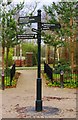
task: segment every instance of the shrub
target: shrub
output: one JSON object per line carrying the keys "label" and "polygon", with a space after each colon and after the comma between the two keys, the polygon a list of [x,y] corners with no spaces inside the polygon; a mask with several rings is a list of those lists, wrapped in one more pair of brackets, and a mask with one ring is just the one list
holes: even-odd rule
{"label": "shrub", "polygon": [[[10,67],[13,63],[13,49],[11,48],[8,55],[8,67]],[[6,65],[6,53],[4,59]]]}
{"label": "shrub", "polygon": [[70,63],[65,60],[66,59],[60,59],[62,60],[58,61],[57,65],[55,67],[54,72],[60,74],[60,71],[63,70],[65,74],[65,72],[67,72],[71,73]]}
{"label": "shrub", "polygon": [[10,68],[6,68],[8,69],[5,69],[4,73],[6,77],[9,76],[10,76]]}

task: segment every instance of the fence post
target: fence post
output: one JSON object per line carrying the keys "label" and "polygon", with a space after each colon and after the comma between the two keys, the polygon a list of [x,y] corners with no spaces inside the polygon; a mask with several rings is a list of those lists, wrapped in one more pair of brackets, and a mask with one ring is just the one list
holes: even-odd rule
{"label": "fence post", "polygon": [[44,73],[46,73],[46,66],[44,61]]}
{"label": "fence post", "polygon": [[53,70],[52,68],[52,71],[51,80],[53,84]]}
{"label": "fence post", "polygon": [[12,86],[12,67],[10,70],[10,86]]}
{"label": "fence post", "polygon": [[50,78],[52,83],[53,83],[53,70],[49,65],[44,62],[44,73],[46,73],[49,78]]}
{"label": "fence post", "polygon": [[6,89],[5,88],[4,77],[4,73],[2,73],[2,90]]}
{"label": "fence post", "polygon": [[15,74],[15,64],[13,64],[12,68],[10,70],[10,86],[12,86],[12,80]]}
{"label": "fence post", "polygon": [[15,74],[15,62],[14,64],[14,76]]}
{"label": "fence post", "polygon": [[60,74],[60,80],[61,88],[65,87],[64,86],[63,77],[64,73],[61,69]]}

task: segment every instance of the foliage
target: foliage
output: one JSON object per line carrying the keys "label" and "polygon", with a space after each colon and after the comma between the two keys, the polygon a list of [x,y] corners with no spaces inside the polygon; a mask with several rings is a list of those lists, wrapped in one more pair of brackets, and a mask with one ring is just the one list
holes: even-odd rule
{"label": "foliage", "polygon": [[[78,88],[78,82],[77,82],[77,74],[75,74],[76,78],[74,79],[74,74],[71,74],[69,72],[70,76],[72,76],[73,79],[70,78],[69,77],[67,79],[64,79],[64,88]],[[44,76],[47,81],[46,83],[49,87],[61,87],[60,78],[59,78],[60,74],[57,75],[57,74],[54,73],[53,75],[53,79],[55,79],[56,78],[56,80],[53,81],[52,83],[46,74],[45,73]],[[54,78],[54,77],[56,77]]]}
{"label": "foliage", "polygon": [[22,46],[22,51],[24,56],[26,57],[26,52],[33,52],[33,65],[36,65],[37,63],[37,45],[35,45],[32,43],[23,43]]}
{"label": "foliage", "polygon": [[[8,55],[8,67],[10,67],[13,63],[13,49],[11,47]],[[6,53],[4,59],[6,65],[7,58],[6,60]]]}
{"label": "foliage", "polygon": [[[1,14],[1,27],[2,29],[1,30],[2,34],[1,35],[2,49],[2,65],[3,63],[2,68],[3,66],[2,71],[4,71],[4,60],[5,46],[6,48],[6,61],[5,59],[6,63],[6,68],[9,68],[7,67],[11,64],[12,60],[12,57],[10,56],[12,55],[8,56],[9,54],[9,50],[10,48],[16,46],[14,45],[18,44],[19,40],[18,42],[16,35],[17,37],[17,23],[14,17],[14,16],[17,12],[17,11],[22,9],[23,8],[23,4],[25,3],[21,3],[15,7],[11,8],[13,7],[9,5],[11,7],[8,7],[8,4],[5,6],[6,5],[2,6],[2,11],[1,10],[0,12],[3,12]],[[8,63],[8,59],[10,60]],[[7,57],[11,57],[9,58]]]}
{"label": "foliage", "polygon": [[63,73],[67,72],[71,73],[70,63],[68,62],[64,59],[59,59],[61,60],[57,62],[59,63],[55,66],[54,72],[56,73],[60,73],[61,70],[65,72]]}
{"label": "foliage", "polygon": [[5,69],[5,86],[6,88],[11,87],[16,87],[18,78],[19,78],[20,73],[18,72],[15,73],[15,75],[12,80],[12,83],[9,82],[11,82],[10,79],[10,68],[6,69],[8,70],[8,74],[6,74],[7,71]]}
{"label": "foliage", "polygon": [[[8,76],[6,77],[5,78],[5,87],[11,86],[10,83],[10,77]],[[13,78],[12,83],[12,87],[16,87],[17,81],[15,78]]]}
{"label": "foliage", "polygon": [[[52,31],[52,35],[55,37],[54,35],[58,35],[59,39],[60,37],[62,41],[63,39],[68,45],[69,43],[70,51],[70,54],[71,66],[73,70],[74,63],[74,59],[73,55],[74,57],[74,52],[71,52],[72,51],[74,51],[74,42],[76,39],[77,25],[76,20],[76,16],[78,16],[78,9],[76,9],[77,2],[60,2],[56,3],[54,1],[52,4],[48,6],[44,6],[44,9],[48,17],[48,18],[47,22],[53,24],[60,23],[61,25],[61,29],[57,30],[59,29],[54,29],[56,30]],[[72,47],[71,45],[72,43]],[[67,45],[66,47],[68,47]]]}
{"label": "foliage", "polygon": [[[17,4],[17,6],[10,9],[9,8],[8,10],[6,6],[7,12],[6,11],[6,10],[5,11],[3,7],[3,13],[1,17],[2,21],[1,20],[2,28],[4,27],[6,29],[2,29],[2,33],[4,36],[5,42],[4,40],[5,44],[4,42],[4,47],[10,47],[8,48],[12,47],[18,43],[17,36],[16,38],[17,32],[17,22],[14,17],[14,16],[17,12],[19,9],[19,11],[23,8],[23,4],[25,3],[19,3],[21,4]],[[2,41],[3,43],[3,39],[2,37]]]}
{"label": "foliage", "polygon": [[[58,33],[61,33],[62,36],[67,36],[68,35],[69,36],[75,32],[76,28],[76,18],[78,11],[77,9],[75,9],[77,3],[75,2],[60,2],[56,3],[54,2],[49,6],[44,6],[44,9],[49,16],[50,16],[48,22],[53,23],[51,24],[55,23],[55,24],[59,22],[60,22],[62,30],[61,28],[60,31],[58,29]],[[70,21],[72,17],[74,21],[73,22],[72,27],[73,31],[69,30],[71,29],[71,26]]]}
{"label": "foliage", "polygon": [[43,39],[44,43],[50,45],[48,46],[53,46],[54,48],[54,58],[53,67],[55,67],[56,57],[56,52],[58,48],[65,46],[65,42],[62,41],[57,34],[53,33],[54,34],[48,33],[44,33],[43,31],[42,36],[43,34]]}
{"label": "foliage", "polygon": [[[67,81],[65,82],[64,83],[64,88],[78,88],[78,85],[76,81],[75,83],[73,79],[72,82],[70,79],[68,83]],[[61,87],[60,82],[58,81],[54,81],[54,83],[49,82],[48,85],[50,87]],[[70,83],[70,81],[71,81],[71,82]]]}
{"label": "foliage", "polygon": [[[6,49],[4,48],[7,47],[7,51],[5,52],[7,52],[6,59],[7,59],[6,68],[8,65],[8,55],[9,49],[10,47],[14,47],[15,45],[19,44],[21,40],[18,40],[17,38],[17,34],[25,33],[26,30],[23,29],[23,27],[25,28],[27,26],[23,25],[23,26],[21,24],[20,27],[17,23],[17,20],[20,15],[22,16],[22,15],[26,16],[27,15],[31,15],[31,17],[34,13],[36,9],[38,3],[36,1],[33,7],[32,6],[31,4],[29,8],[28,6],[28,12],[27,9],[26,11],[27,7],[26,5],[26,9],[24,8],[25,6],[24,2],[20,2],[20,4],[12,4],[8,6],[8,0],[7,3],[6,7],[1,5],[0,10],[2,6],[3,11],[2,9],[2,11],[0,11],[0,21],[1,19],[0,23],[1,22],[0,26],[2,26],[2,46],[4,49],[2,50]],[[29,9],[30,7],[30,11]],[[2,52],[4,53],[4,51]],[[3,56],[4,58],[4,55]],[[4,63],[4,60],[3,61]]]}
{"label": "foliage", "polygon": [[10,74],[10,68],[8,66],[7,70],[6,68],[4,72],[6,78],[7,75],[9,78]]}

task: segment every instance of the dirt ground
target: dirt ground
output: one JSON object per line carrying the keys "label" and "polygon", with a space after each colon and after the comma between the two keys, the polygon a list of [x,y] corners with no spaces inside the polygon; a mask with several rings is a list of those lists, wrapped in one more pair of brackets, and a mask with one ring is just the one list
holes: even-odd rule
{"label": "dirt ground", "polygon": [[[42,79],[42,95],[43,111],[41,112],[36,112],[35,110],[36,92],[36,87],[37,71],[35,70],[23,70],[19,71],[21,74],[18,80],[17,87],[15,88],[9,88],[2,91],[2,111],[0,107],[0,115],[2,112],[2,118],[76,118],[76,89],[59,88],[51,87],[47,87],[45,83],[44,79]],[[1,92],[0,90],[0,94],[1,96]]]}

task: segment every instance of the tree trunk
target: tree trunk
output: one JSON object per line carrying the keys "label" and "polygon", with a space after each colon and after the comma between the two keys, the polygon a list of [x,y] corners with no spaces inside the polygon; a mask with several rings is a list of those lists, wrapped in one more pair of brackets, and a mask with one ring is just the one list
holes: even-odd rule
{"label": "tree trunk", "polygon": [[6,54],[6,70],[8,67],[8,61],[9,51],[9,47],[7,47]]}
{"label": "tree trunk", "polygon": [[48,65],[50,62],[50,46],[48,46]]}
{"label": "tree trunk", "polygon": [[2,47],[2,72],[4,75],[4,59],[5,47]]}
{"label": "tree trunk", "polygon": [[78,41],[76,44],[76,65],[78,69]]}
{"label": "tree trunk", "polygon": [[[74,64],[74,53],[73,40],[71,35],[70,40],[70,46],[71,54],[70,52],[71,56],[70,59],[71,57],[71,66],[72,72],[73,74]],[[71,25],[70,30],[72,34],[72,28],[73,22],[73,18],[70,18],[70,27]]]}
{"label": "tree trunk", "polygon": [[[77,24],[76,35],[76,67],[78,71],[78,15],[77,17],[77,22],[76,20]],[[78,3],[77,6],[78,8]]]}
{"label": "tree trunk", "polygon": [[49,64],[50,60],[50,46],[46,44],[46,51],[45,49],[46,53],[45,51],[46,55],[46,63]]}
{"label": "tree trunk", "polygon": [[53,64],[53,68],[55,68],[56,56],[56,50],[57,50],[55,45],[54,50],[54,59]]}

